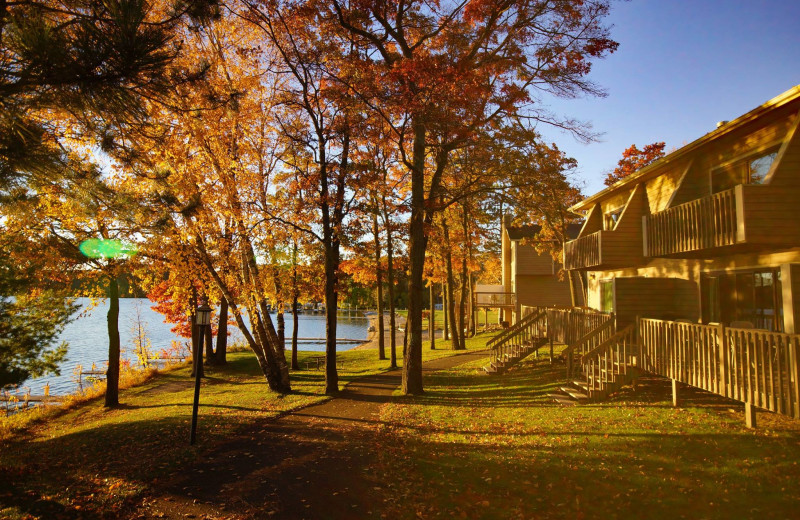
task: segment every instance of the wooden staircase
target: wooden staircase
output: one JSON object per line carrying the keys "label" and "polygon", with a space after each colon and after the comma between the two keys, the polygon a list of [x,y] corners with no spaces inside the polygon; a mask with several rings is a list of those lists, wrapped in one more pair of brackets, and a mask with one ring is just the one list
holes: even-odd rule
{"label": "wooden staircase", "polygon": [[483,369],[487,374],[501,374],[526,357],[548,343],[546,332],[547,316],[545,311],[529,314],[512,327],[505,330],[490,340],[487,344],[491,349],[491,354],[489,362]]}
{"label": "wooden staircase", "polygon": [[569,385],[561,387],[560,391],[550,395],[555,401],[565,405],[587,402],[595,402],[603,400],[624,386],[629,384],[639,377],[640,371],[637,358],[638,348],[636,341],[636,326],[632,324],[616,333],[579,358],[578,363],[580,370],[580,377],[573,379]]}

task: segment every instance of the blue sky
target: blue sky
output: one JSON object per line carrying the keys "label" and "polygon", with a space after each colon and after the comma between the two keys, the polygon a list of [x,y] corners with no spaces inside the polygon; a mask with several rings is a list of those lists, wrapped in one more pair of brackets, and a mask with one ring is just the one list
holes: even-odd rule
{"label": "blue sky", "polygon": [[633,0],[614,2],[609,20],[612,25],[612,37],[621,44],[616,53],[594,65],[590,78],[608,91],[608,97],[550,101],[550,109],[556,113],[591,122],[594,130],[603,134],[597,142],[586,145],[555,129],[539,127],[544,137],[578,160],[579,169],[575,179],[588,196],[603,188],[604,173],[613,169],[625,148],[635,143],[640,146],[664,140],[669,151],[690,142],[715,128],[716,122],[733,119],[800,83],[800,0]]}

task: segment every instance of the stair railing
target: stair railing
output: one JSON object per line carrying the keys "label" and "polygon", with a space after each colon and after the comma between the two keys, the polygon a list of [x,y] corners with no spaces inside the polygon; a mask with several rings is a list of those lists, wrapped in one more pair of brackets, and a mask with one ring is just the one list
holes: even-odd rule
{"label": "stair railing", "polygon": [[509,337],[515,335],[520,331],[534,318],[539,314],[540,310],[536,308],[535,312],[527,315],[522,318],[514,325],[502,331],[487,341],[486,347],[493,348],[495,344],[507,339]]}
{"label": "stair railing", "polygon": [[607,392],[620,375],[626,374],[629,368],[636,365],[639,352],[637,341],[637,328],[634,322],[616,333],[608,339],[581,357],[580,362],[587,380],[587,388],[590,398]]}
{"label": "stair railing", "polygon": [[615,321],[613,313],[609,318],[609,319],[580,338],[575,342],[564,349],[562,353],[566,361],[566,371],[567,381],[571,380],[574,375],[575,368],[574,360],[575,356],[583,357],[590,352],[613,336],[616,332]]}
{"label": "stair railing", "polygon": [[513,334],[505,334],[502,338],[495,342],[491,348],[490,359],[490,363],[497,363],[515,355],[518,351],[535,338],[542,338],[546,335],[547,325],[547,313],[541,310],[540,312],[526,316],[515,325]]}

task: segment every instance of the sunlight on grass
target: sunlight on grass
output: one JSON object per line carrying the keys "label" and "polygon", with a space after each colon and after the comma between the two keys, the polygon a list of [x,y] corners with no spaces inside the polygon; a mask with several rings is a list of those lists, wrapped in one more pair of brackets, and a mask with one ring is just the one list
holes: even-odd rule
{"label": "sunlight on grass", "polygon": [[[159,480],[255,423],[273,418],[288,411],[330,399],[324,393],[324,370],[291,371],[292,394],[280,395],[270,391],[253,354],[249,351],[228,353],[229,363],[222,367],[208,366],[201,390],[197,448],[188,445],[194,382],[188,365],[154,375],[139,385],[121,391],[121,407],[107,410],[99,396],[61,409],[44,410],[3,419],[6,424],[0,459],[0,476],[5,495],[17,500],[0,500],[0,518],[25,518],[29,513],[44,518],[56,517],[64,511],[93,509],[111,515],[124,509],[149,485],[158,485]],[[337,353],[344,366],[339,371],[340,387],[360,377],[381,373],[389,368],[389,360],[377,360],[377,350],[352,350]],[[454,354],[450,350],[424,351],[425,360]],[[300,367],[305,367],[305,361],[322,353],[300,351],[299,356]],[[402,344],[398,350],[398,364],[402,365]]]}
{"label": "sunlight on grass", "polygon": [[546,396],[562,384],[564,366],[529,359],[518,369],[498,377],[478,373],[479,361],[429,375],[425,381],[426,395],[385,405],[381,413],[379,457],[372,469],[421,503],[414,514],[390,500],[384,513],[390,518],[412,518],[416,515],[473,518],[576,518],[591,517],[628,518],[647,513],[649,518],[738,518],[743,517],[792,518],[800,506],[800,497],[793,491],[799,476],[800,429],[795,421],[769,414],[775,431],[746,431],[738,409],[730,413],[731,402],[714,399],[697,391],[684,408],[670,407],[668,387],[654,380],[636,394],[628,389],[610,401],[592,405],[562,408]]}

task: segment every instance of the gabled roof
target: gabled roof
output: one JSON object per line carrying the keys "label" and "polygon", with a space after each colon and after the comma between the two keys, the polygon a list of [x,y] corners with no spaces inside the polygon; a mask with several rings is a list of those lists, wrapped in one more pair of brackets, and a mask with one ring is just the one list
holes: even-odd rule
{"label": "gabled roof", "polygon": [[[509,226],[505,228],[510,240],[520,240],[528,238],[536,238],[541,230],[541,225],[525,225],[523,226]],[[577,238],[583,224],[567,224],[567,232],[568,238],[573,239]]]}
{"label": "gabled roof", "polygon": [[656,176],[659,170],[673,162],[682,159],[685,155],[710,142],[736,130],[769,112],[800,99],[800,85],[797,85],[745,114],[720,126],[714,130],[626,177],[612,185],[570,207],[570,211],[578,213],[590,209],[592,205],[609,194],[645,179]]}

